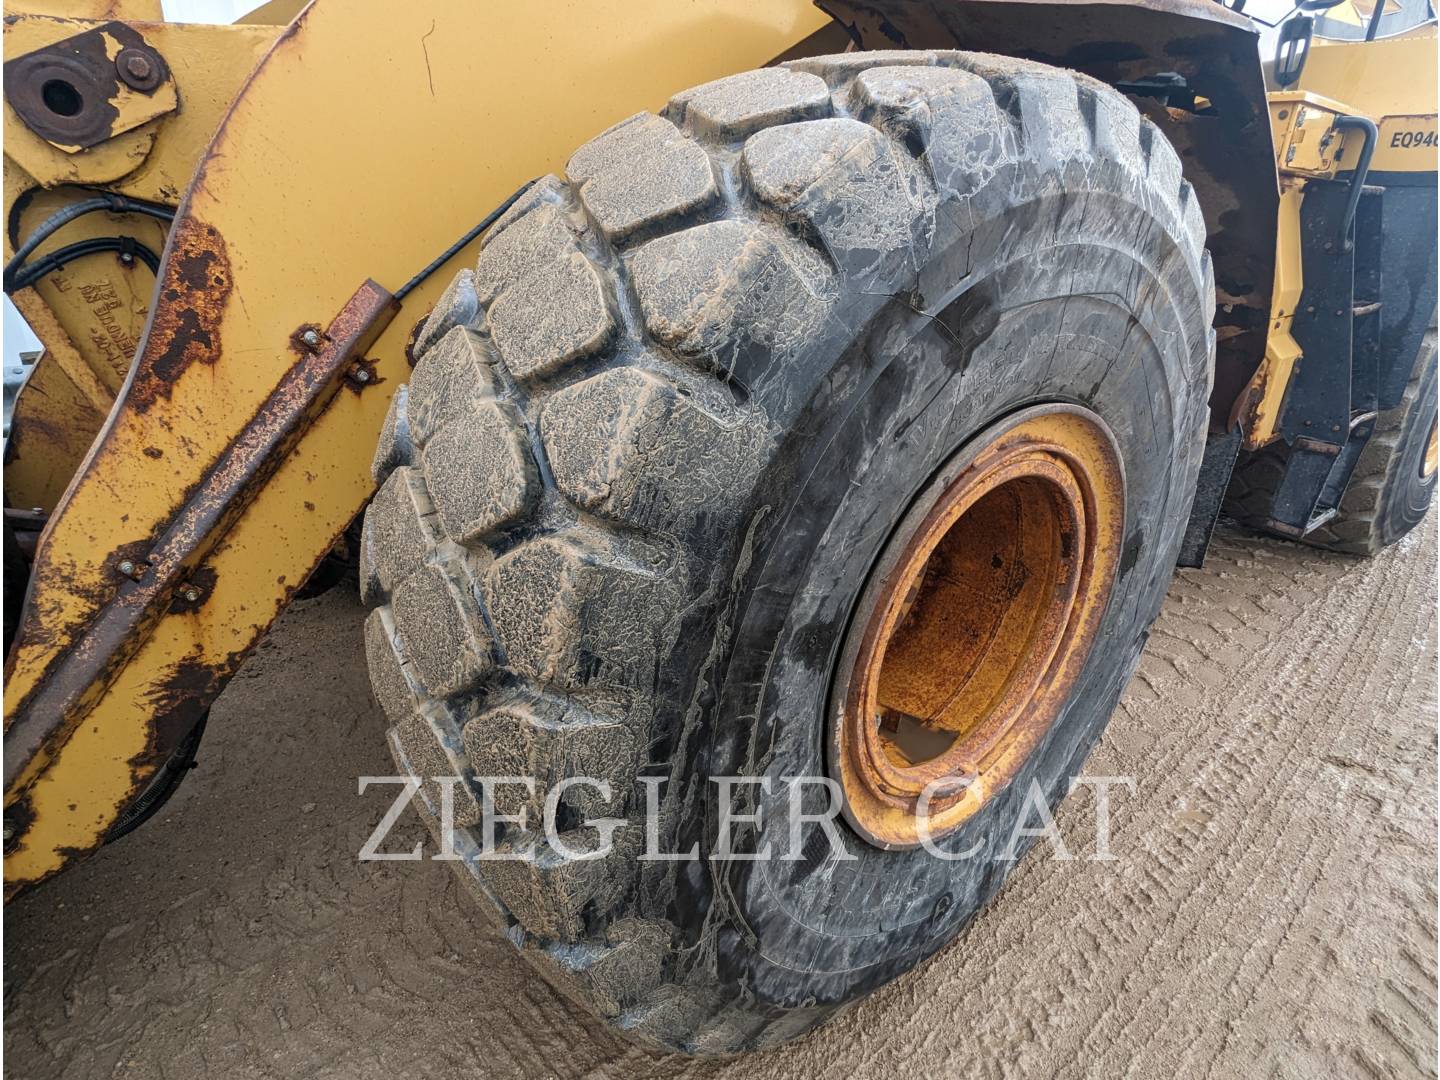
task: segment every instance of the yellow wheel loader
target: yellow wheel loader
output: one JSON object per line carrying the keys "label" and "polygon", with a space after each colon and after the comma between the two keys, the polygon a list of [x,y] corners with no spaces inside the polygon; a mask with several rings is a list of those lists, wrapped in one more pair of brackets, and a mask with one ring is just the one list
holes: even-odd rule
{"label": "yellow wheel loader", "polygon": [[454,868],[544,974],[642,1041],[692,1053],[741,1052],[796,1036],[937,951],[996,893],[1031,835],[1021,826],[1067,794],[1133,670],[1176,564],[1197,566],[1221,509],[1261,530],[1343,551],[1374,552],[1417,524],[1436,484],[1436,24],[1427,0],[1304,0],[1273,29],[1209,0],[598,0],[528,4],[273,2],[232,26],[172,25],[152,0],[27,0],[8,9],[4,44],[5,289],[45,345],[13,400],[5,449],[5,880],[7,895],[38,884],[144,821],[193,765],[209,706],[291,597],[342,566],[358,567],[369,672],[395,761]]}

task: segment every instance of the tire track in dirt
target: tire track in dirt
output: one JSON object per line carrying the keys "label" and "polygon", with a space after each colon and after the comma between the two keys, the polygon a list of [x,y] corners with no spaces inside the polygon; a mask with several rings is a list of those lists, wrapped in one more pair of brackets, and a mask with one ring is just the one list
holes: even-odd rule
{"label": "tire track in dirt", "polygon": [[[1082,787],[1058,815],[1072,863],[1030,853],[989,910],[940,955],[803,1041],[767,1054],[718,1064],[659,1058],[624,1042],[542,983],[440,864],[356,862],[354,855],[395,789],[356,795],[356,776],[391,773],[361,660],[359,603],[342,590],[294,607],[217,705],[197,772],[158,820],[55,882],[7,906],[5,1048],[13,1074],[33,1077],[735,1076],[750,1080],[797,1075],[1163,1076],[1254,1075],[1434,1076],[1436,944],[1435,523],[1429,523],[1391,551],[1363,562],[1222,530],[1206,569],[1177,576],[1136,676],[1086,774],[1136,776],[1137,790],[1112,798],[1111,863],[1094,862],[1094,796]],[[409,818],[386,848],[400,851],[425,835]]]}

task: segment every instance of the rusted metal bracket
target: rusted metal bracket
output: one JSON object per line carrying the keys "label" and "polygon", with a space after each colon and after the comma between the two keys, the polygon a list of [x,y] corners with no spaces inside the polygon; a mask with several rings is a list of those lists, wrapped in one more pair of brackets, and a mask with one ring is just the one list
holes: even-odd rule
{"label": "rusted metal bracket", "polygon": [[109,22],[4,63],[4,95],[26,126],[55,147],[73,153],[89,148],[177,109],[178,97],[167,62],[136,30],[122,22]]}
{"label": "rusted metal bracket", "polygon": [[121,578],[116,591],[19,706],[4,736],[4,773],[7,790],[37,754],[65,738],[174,602],[179,589],[239,514],[250,497],[276,469],[303,432],[336,394],[353,360],[372,343],[400,308],[391,293],[369,280],[351,298],[322,335],[318,348],[300,355],[251,421],[242,429],[146,551],[128,558],[137,576]]}

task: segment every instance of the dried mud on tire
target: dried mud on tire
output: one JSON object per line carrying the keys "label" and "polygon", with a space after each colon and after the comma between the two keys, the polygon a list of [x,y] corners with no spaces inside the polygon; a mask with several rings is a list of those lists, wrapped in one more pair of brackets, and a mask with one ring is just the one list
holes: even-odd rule
{"label": "dried mud on tire", "polygon": [[[1168,583],[1198,469],[1212,365],[1214,288],[1200,208],[1165,138],[1116,91],[1068,71],[979,53],[899,52],[809,58],[696,87],[604,131],[508,209],[417,335],[415,373],[386,420],[360,557],[370,668],[399,767],[417,776],[534,776],[539,792],[497,795],[497,812],[538,817],[546,790],[575,775],[604,780],[612,795],[581,785],[563,795],[557,846],[533,824],[505,832],[501,849],[529,859],[455,864],[541,970],[633,1036],[700,1055],[750,1050],[792,1038],[940,949],[998,890],[1008,864],[999,851],[1033,784],[1057,803],[1113,708]],[[1113,432],[1125,480],[1125,530],[1113,558],[1120,567],[1091,651],[1035,749],[949,844],[963,851],[976,836],[996,850],[962,863],[850,844],[846,863],[676,865],[637,860],[644,831],[639,778],[664,779],[658,826],[667,852],[713,843],[713,775],[825,775],[814,753],[839,640],[887,526],[966,440],[1033,405],[1091,408]],[[455,789],[458,850],[474,852],[482,813],[474,782]],[[631,821],[605,859],[569,860],[601,841],[585,819],[604,815]],[[740,842],[759,851],[771,841],[762,826]],[[435,812],[442,794],[426,779],[425,804]]]}
{"label": "dried mud on tire", "polygon": [[[769,1047],[801,1033],[941,948],[999,889],[1008,863],[996,854],[961,864],[852,844],[853,866],[726,864],[719,872],[641,861],[640,776],[667,780],[659,824],[665,851],[710,843],[711,775],[823,775],[814,754],[835,647],[887,524],[968,437],[1031,405],[1073,401],[1097,412],[1115,435],[1126,477],[1126,526],[1116,583],[1092,652],[1050,729],[1015,778],[952,842],[1003,843],[1032,783],[1058,803],[1109,716],[1165,591],[1193,491],[1212,371],[1213,282],[1200,210],[1172,147],[1123,97],[1096,81],[1042,65],[979,54],[906,52],[821,57],[739,75],[677,94],[659,116],[643,112],[601,133],[506,212],[418,334],[414,377],[394,402],[374,463],[379,492],[365,519],[361,575],[369,666],[398,763],[414,776],[534,776],[539,795],[511,790],[496,810],[538,816],[545,791],[572,775],[606,780],[613,795],[572,787],[560,802],[562,845],[585,851],[600,841],[587,816],[626,816],[632,823],[608,857],[567,860],[533,827],[506,832],[501,847],[527,861],[463,861],[456,866],[540,970],[632,1036],[695,1054]],[[482,813],[472,785],[457,788],[458,847],[471,853]],[[421,793],[433,812],[441,795],[428,779]]]}

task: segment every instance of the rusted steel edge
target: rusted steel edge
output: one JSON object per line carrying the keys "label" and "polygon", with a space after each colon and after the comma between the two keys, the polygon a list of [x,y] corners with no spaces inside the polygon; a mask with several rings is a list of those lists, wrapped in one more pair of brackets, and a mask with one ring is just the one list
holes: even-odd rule
{"label": "rusted steel edge", "polygon": [[391,294],[373,280],[367,280],[336,315],[315,351],[304,351],[248,424],[237,434],[143,558],[137,561],[139,575],[133,580],[121,576],[116,594],[102,606],[70,648],[19,705],[4,736],[4,780],[7,796],[14,796],[13,784],[42,753],[47,759],[93,705],[168,610],[174,592],[194,565],[217,543],[251,497],[274,472],[312,421],[337,393],[348,365],[381,334],[400,307]]}

